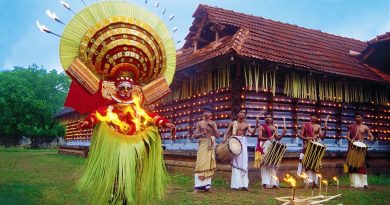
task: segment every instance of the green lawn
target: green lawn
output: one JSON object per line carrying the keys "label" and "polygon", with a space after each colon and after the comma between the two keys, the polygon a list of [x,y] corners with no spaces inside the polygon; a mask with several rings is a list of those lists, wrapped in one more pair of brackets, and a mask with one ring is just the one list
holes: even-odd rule
{"label": "green lawn", "polygon": [[[0,205],[7,204],[13,205],[22,204],[88,204],[88,195],[75,191],[75,184],[80,175],[81,168],[85,162],[85,159],[77,157],[59,155],[56,150],[29,150],[0,148]],[[165,205],[172,204],[178,205],[181,204],[277,204],[273,197],[277,197],[291,194],[291,189],[284,184],[280,190],[262,190],[258,183],[250,185],[251,192],[246,192],[240,191],[236,192],[230,191],[229,184],[218,178],[213,181],[213,185],[214,193],[205,193],[201,192],[196,195],[192,195],[193,185],[193,177],[189,177],[176,174],[170,175],[170,182],[168,186],[164,200],[156,203]],[[370,189],[366,190],[358,189],[349,189],[346,176],[341,178],[341,192],[344,196],[338,200],[334,200],[326,204],[351,204],[355,205],[366,204],[390,204],[390,198],[388,193],[390,190],[390,177],[369,175],[369,179]],[[336,189],[334,183],[329,186],[329,194],[336,194]],[[297,195],[304,195],[304,188],[298,188]]]}

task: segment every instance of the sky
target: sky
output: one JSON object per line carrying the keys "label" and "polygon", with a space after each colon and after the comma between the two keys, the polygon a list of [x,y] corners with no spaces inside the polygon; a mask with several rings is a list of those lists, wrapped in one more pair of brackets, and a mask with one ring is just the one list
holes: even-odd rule
{"label": "sky", "polygon": [[[135,3],[148,8],[163,18],[171,29],[178,27],[178,31],[173,34],[175,42],[182,41],[176,45],[177,49],[181,48],[193,19],[192,15],[200,3],[248,14],[312,29],[365,41],[371,40],[377,36],[390,31],[390,0],[262,0],[159,0],[159,8],[154,7],[156,0],[147,0],[147,5],[144,0],[123,0],[131,3]],[[40,32],[37,27],[35,21],[38,20],[52,31],[61,35],[65,26],[51,20],[45,13],[48,8],[57,14],[61,21],[67,22],[75,15],[62,7],[59,0],[0,0],[0,70],[12,70],[14,66],[26,67],[35,64],[49,70],[63,71],[59,58],[59,46],[60,38],[55,36]],[[75,12],[79,11],[85,7],[82,0],[65,0]],[[97,2],[96,0],[83,0],[87,5]],[[168,18],[172,14],[176,16],[170,23]],[[163,8],[168,9],[164,16],[161,12]]]}

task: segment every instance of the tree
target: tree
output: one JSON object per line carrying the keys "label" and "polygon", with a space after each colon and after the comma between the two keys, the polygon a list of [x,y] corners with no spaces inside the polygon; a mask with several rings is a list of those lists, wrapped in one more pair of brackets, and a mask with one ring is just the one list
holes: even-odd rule
{"label": "tree", "polygon": [[64,135],[64,128],[52,119],[53,115],[61,109],[69,88],[70,80],[65,74],[59,74],[54,70],[48,72],[44,69],[33,65],[26,69],[18,67],[11,71],[0,72],[0,143],[11,145],[16,145],[23,136],[31,138],[33,147],[37,145],[40,141],[53,138]]}

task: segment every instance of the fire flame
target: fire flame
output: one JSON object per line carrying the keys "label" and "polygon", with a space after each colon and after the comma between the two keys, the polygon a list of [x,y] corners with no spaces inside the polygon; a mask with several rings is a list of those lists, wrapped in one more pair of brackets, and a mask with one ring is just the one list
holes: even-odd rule
{"label": "fire flame", "polygon": [[70,9],[70,8],[69,4],[65,3],[67,2],[61,1],[60,2],[65,8]]}
{"label": "fire flame", "polygon": [[36,21],[36,24],[40,31],[42,32],[46,32],[51,31],[44,25],[40,24],[40,22],[38,21]]}
{"label": "fire flame", "polygon": [[295,178],[291,176],[288,174],[286,174],[286,178],[284,178],[284,182],[285,181],[291,184],[292,187],[295,187],[296,186],[296,182]]}
{"label": "fire flame", "polygon": [[52,19],[54,20],[58,20],[59,19],[57,15],[53,12],[49,10],[46,10],[46,14]]}
{"label": "fire flame", "polygon": [[326,185],[328,185],[328,181],[326,180],[322,180],[322,182]]}
{"label": "fire flame", "polygon": [[107,114],[104,116],[103,116],[98,112],[96,112],[96,117],[101,121],[108,122],[113,124],[117,126],[118,126],[121,131],[128,132],[130,127],[130,125],[126,123],[121,121],[118,116],[117,114],[112,112],[113,108],[111,105],[107,110]]}
{"label": "fire flame", "polygon": [[151,119],[149,116],[141,106],[140,103],[140,98],[136,96],[133,96],[134,106],[130,106],[126,107],[125,111],[123,111],[127,114],[128,112],[132,117],[132,122],[136,125],[136,129],[137,131],[146,126],[147,126],[148,123],[152,121],[152,117]]}
{"label": "fire flame", "polygon": [[[140,102],[140,98],[136,96],[133,96],[133,100],[134,104],[133,105],[129,105],[127,106],[123,109],[124,115],[130,114],[131,118],[131,121],[135,124],[136,132],[142,130],[147,126],[149,122],[152,122],[152,118],[146,113],[144,109],[142,109]],[[98,112],[96,112],[96,117],[101,121],[108,122],[113,124],[119,127],[120,130],[124,132],[129,132],[130,126],[130,125],[120,120],[118,114],[112,112],[113,108],[111,105],[107,110],[107,114],[104,116],[102,115]]]}
{"label": "fire flame", "polygon": [[334,181],[338,181],[338,179],[335,175],[333,178]]}

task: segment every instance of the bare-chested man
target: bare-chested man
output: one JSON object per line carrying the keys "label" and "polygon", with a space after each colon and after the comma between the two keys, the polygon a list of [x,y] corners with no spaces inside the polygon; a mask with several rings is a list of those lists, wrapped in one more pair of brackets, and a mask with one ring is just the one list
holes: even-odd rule
{"label": "bare-chested man", "polygon": [[315,188],[318,183],[318,177],[316,173],[317,170],[311,170],[305,169],[302,165],[301,161],[303,160],[306,149],[309,141],[316,141],[318,142],[325,138],[327,129],[328,127],[326,123],[324,126],[324,130],[322,133],[320,125],[318,123],[319,118],[318,114],[312,112],[310,122],[306,123],[303,124],[301,130],[300,137],[303,141],[303,147],[301,155],[300,153],[298,168],[297,174],[300,175],[304,173],[308,176],[308,184],[312,183],[312,187],[313,185]]}
{"label": "bare-chested man", "polygon": [[256,130],[251,128],[251,125],[245,121],[246,114],[247,114],[246,110],[240,110],[236,117],[238,117],[237,121],[234,121],[229,124],[227,131],[224,138],[224,143],[232,136],[237,138],[241,142],[242,146],[242,151],[239,155],[234,157],[232,161],[232,169],[231,184],[231,188],[234,190],[242,189],[249,192],[248,187],[249,182],[248,175],[248,162],[247,141],[245,137],[247,132],[252,135],[254,134]]}
{"label": "bare-chested man", "polygon": [[215,148],[216,144],[215,141],[215,137],[218,137],[219,135],[217,128],[217,124],[211,120],[212,114],[210,107],[203,107],[203,120],[197,123],[193,138],[199,138],[198,150],[197,157],[195,173],[195,180],[194,193],[196,193],[200,190],[210,191],[211,185],[211,179],[213,178],[216,167],[215,154]]}
{"label": "bare-chested man", "polygon": [[[354,118],[355,116],[355,124],[352,124],[348,126],[348,130],[346,138],[349,142],[349,150],[351,145],[354,141],[364,142],[365,135],[367,134],[367,138],[372,141],[373,137],[373,136],[370,130],[367,126],[363,124],[363,114],[359,113],[355,113]],[[361,166],[363,167],[357,168],[349,167],[348,169],[350,181],[350,186],[356,188],[368,188],[367,177],[367,172],[366,168],[365,163]]]}
{"label": "bare-chested man", "polygon": [[[259,148],[263,150],[263,154],[265,153],[270,145],[272,140],[276,140],[278,141],[282,139],[285,135],[287,131],[285,127],[284,126],[283,131],[281,135],[280,136],[277,132],[277,128],[273,125],[273,117],[271,113],[265,113],[264,116],[265,120],[265,124],[259,126],[258,131],[258,142]],[[261,175],[263,188],[278,188],[279,184],[279,181],[272,176],[277,176],[275,167],[265,166],[267,165],[261,165],[260,169],[261,171]]]}

